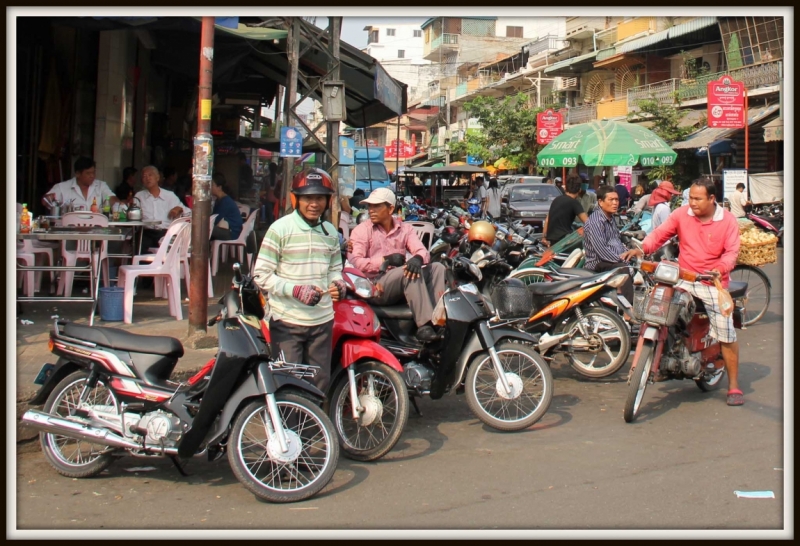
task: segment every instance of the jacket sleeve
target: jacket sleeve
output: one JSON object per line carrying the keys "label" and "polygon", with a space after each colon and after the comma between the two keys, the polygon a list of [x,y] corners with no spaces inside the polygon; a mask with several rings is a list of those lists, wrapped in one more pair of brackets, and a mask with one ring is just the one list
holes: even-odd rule
{"label": "jacket sleeve", "polygon": [[265,235],[258,253],[258,257],[254,269],[254,280],[260,288],[270,294],[277,294],[288,297],[291,296],[294,285],[286,280],[280,277],[277,273],[278,262],[282,246],[281,241],[281,235],[275,230],[270,228]]}
{"label": "jacket sleeve", "polygon": [[677,214],[679,209],[670,214],[666,220],[645,238],[642,244],[643,250],[645,254],[650,254],[659,248],[668,240],[677,234],[678,223]]}
{"label": "jacket sleeve", "polygon": [[[740,248],[740,237],[738,227],[738,221],[729,221],[727,226],[724,247],[724,251],[716,268],[724,275],[732,271],[736,264]],[[726,220],[728,219],[726,213]]]}

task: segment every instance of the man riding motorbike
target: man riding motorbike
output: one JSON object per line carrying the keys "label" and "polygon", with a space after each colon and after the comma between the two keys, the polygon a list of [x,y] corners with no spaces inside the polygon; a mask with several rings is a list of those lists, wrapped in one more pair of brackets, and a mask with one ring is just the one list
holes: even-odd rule
{"label": "man riding motorbike", "polygon": [[[379,188],[371,193],[368,199],[360,202],[368,206],[370,222],[361,223],[351,233],[352,249],[348,254],[348,260],[368,277],[376,282],[377,296],[370,299],[370,303],[379,306],[395,305],[405,297],[412,311],[417,328],[416,337],[422,341],[430,341],[438,338],[431,321],[434,306],[445,290],[445,267],[437,263],[430,264],[430,255],[419,239],[413,227],[392,216],[396,205],[396,196],[388,188]],[[384,261],[391,269],[381,276],[381,267]],[[406,260],[406,252],[413,256]]]}
{"label": "man riding motorbike", "polygon": [[254,269],[256,284],[269,295],[270,317],[269,325],[273,354],[277,356],[283,351],[285,361],[319,366],[321,370],[315,379],[316,386],[325,393],[330,380],[332,336],[334,318],[333,303],[345,295],[346,286],[342,278],[342,260],[337,229],[331,224],[321,220],[334,192],[330,175],[321,169],[311,169],[295,176],[291,190],[291,196],[294,212],[274,222],[264,237]]}
{"label": "man riding motorbike", "polygon": [[[714,182],[709,179],[699,179],[690,187],[689,206],[676,209],[667,220],[646,237],[643,243],[643,250],[634,251],[639,255],[653,253],[670,238],[677,235],[680,241],[680,254],[678,260],[680,267],[701,274],[711,271],[718,273],[723,287],[727,288],[730,280],[729,272],[735,267],[740,245],[738,225],[735,217],[716,202]],[[745,402],[738,383],[738,370],[739,348],[736,338],[732,316],[723,316],[718,301],[719,292],[714,285],[679,281],[677,287],[688,292],[703,302],[711,327],[709,335],[719,341],[722,355],[729,378],[727,405],[738,406]]]}

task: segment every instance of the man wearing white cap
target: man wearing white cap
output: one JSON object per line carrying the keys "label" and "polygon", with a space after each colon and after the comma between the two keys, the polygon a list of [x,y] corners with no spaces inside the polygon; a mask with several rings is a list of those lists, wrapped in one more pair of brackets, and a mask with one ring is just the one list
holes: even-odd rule
{"label": "man wearing white cap", "polygon": [[[413,227],[392,216],[396,203],[396,196],[387,188],[378,188],[371,193],[369,198],[360,202],[367,205],[370,221],[359,224],[351,233],[352,250],[348,254],[348,260],[375,282],[379,295],[371,299],[370,303],[380,306],[397,304],[405,297],[412,311],[417,327],[417,338],[423,341],[432,341],[438,336],[431,323],[433,308],[445,290],[445,267],[437,263],[426,265],[430,260],[429,253],[419,239]],[[385,261],[390,268],[381,276],[380,268]],[[406,259],[408,253],[411,257]]]}

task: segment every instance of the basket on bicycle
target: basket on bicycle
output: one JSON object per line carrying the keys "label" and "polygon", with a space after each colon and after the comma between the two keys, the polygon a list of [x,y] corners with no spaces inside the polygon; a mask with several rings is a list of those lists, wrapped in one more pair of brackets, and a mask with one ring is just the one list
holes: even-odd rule
{"label": "basket on bicycle", "polygon": [[532,298],[524,282],[519,279],[513,278],[507,278],[502,280],[496,285],[492,294],[492,304],[501,319],[524,318],[530,315],[532,307]]}

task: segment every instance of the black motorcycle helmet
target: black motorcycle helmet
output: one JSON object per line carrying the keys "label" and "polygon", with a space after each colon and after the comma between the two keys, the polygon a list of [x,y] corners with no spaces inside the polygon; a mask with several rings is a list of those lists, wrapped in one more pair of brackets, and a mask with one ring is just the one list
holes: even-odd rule
{"label": "black motorcycle helmet", "polygon": [[448,226],[442,230],[441,239],[445,242],[451,245],[458,243],[460,236],[458,229],[452,226]]}

